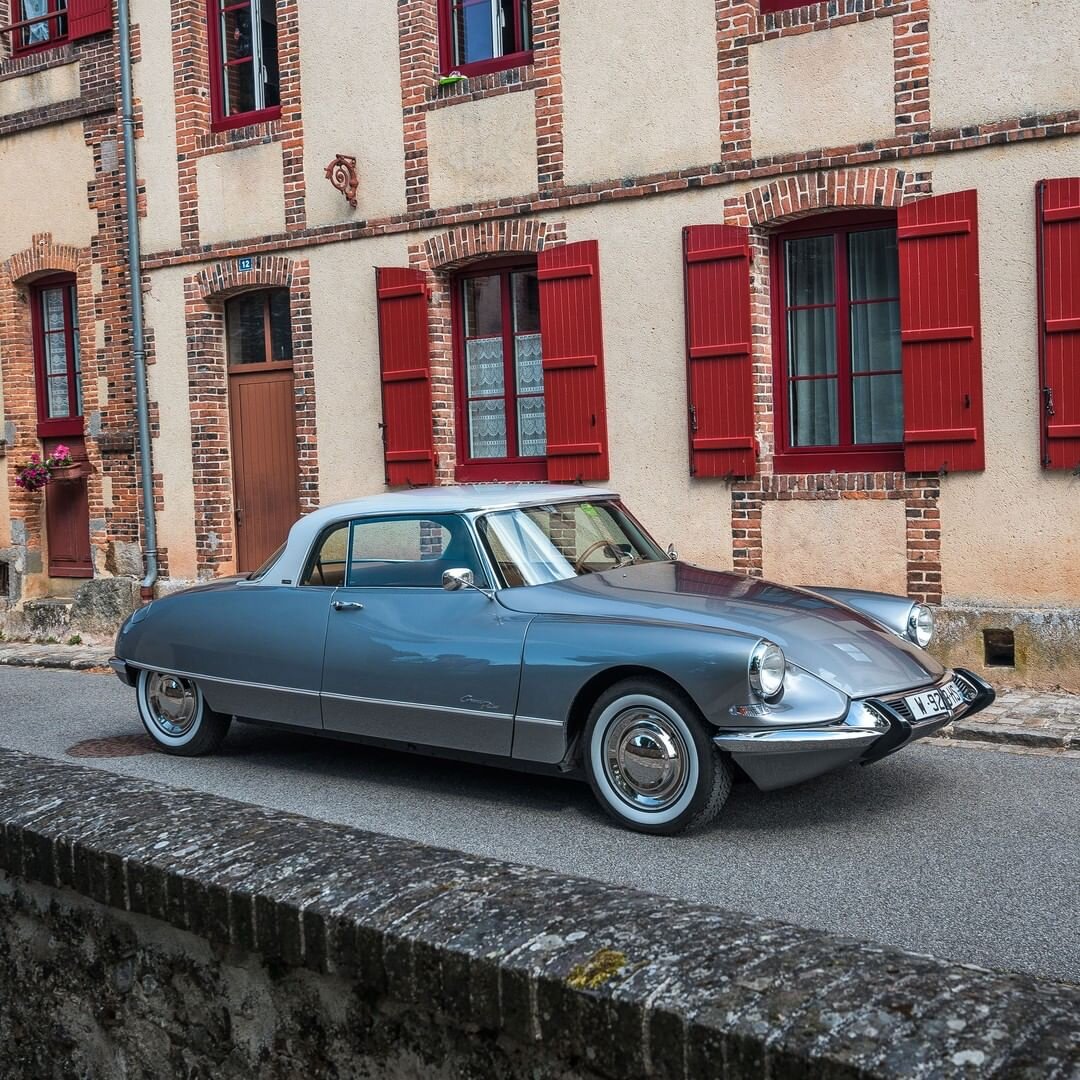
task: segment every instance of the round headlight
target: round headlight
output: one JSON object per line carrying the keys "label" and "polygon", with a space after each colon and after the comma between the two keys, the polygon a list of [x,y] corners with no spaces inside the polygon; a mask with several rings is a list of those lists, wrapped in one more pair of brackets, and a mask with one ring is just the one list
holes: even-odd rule
{"label": "round headlight", "polygon": [[927,647],[932,639],[934,631],[934,620],[932,610],[925,605],[917,604],[911,610],[908,621],[908,637],[921,648]]}
{"label": "round headlight", "polygon": [[749,681],[755,693],[760,697],[767,700],[776,696],[782,688],[786,669],[786,658],[781,648],[775,644],[767,641],[762,641],[756,646],[751,655],[749,669]]}

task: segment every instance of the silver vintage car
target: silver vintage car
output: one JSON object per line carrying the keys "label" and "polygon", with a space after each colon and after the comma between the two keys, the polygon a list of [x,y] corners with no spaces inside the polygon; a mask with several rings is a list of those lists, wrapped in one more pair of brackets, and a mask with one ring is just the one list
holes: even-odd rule
{"label": "silver vintage car", "polygon": [[611,490],[530,484],[444,487],[380,495],[320,509],[295,523],[284,546],[248,577],[217,580],[153,602],[134,613],[119,631],[113,668],[135,690],[141,721],[166,753],[198,756],[217,749],[235,717],[338,737],[585,776],[601,805],[622,825],[645,832],[671,834],[713,820],[729,795],[736,765],[762,789],[780,788],[857,761],[868,765],[992,702],[993,688],[968,670],[946,670],[926,651],[934,629],[930,610],[905,598],[836,588],[793,588],[684,563],[658,546]]}

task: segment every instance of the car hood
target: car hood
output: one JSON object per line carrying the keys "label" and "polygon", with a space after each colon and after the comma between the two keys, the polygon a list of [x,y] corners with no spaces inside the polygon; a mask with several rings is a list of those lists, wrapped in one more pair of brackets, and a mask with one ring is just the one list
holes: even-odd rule
{"label": "car hood", "polygon": [[560,582],[500,591],[499,599],[507,608],[526,613],[627,619],[695,626],[766,638],[781,646],[788,660],[852,697],[878,696],[932,684],[944,673],[944,668],[928,654],[852,608],[807,591],[730,573],[713,571],[682,562],[654,562],[576,577]]}

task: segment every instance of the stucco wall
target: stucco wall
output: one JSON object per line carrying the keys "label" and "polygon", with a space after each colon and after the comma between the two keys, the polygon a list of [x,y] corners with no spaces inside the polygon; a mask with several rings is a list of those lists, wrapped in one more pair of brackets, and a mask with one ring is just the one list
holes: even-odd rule
{"label": "stucco wall", "polygon": [[964,600],[1077,605],[1080,600],[1080,477],[1043,471],[1039,463],[1040,403],[1037,358],[1035,291],[1035,184],[1040,178],[1080,174],[1080,141],[1075,139],[988,149],[937,159],[932,163],[935,193],[978,187],[986,449],[986,472],[948,476],[943,482],[941,500],[943,581],[946,602]]}
{"label": "stucco wall", "polygon": [[216,153],[200,158],[197,165],[200,235],[201,242],[210,243],[283,233],[284,229],[284,197],[282,152],[280,144],[262,144],[256,146]]}
{"label": "stucco wall", "polygon": [[906,594],[905,506],[902,500],[842,500],[766,502],[762,510],[763,567],[765,578],[795,585],[832,585]]}
{"label": "stucco wall", "polygon": [[171,20],[162,16],[160,0],[132,0],[132,21],[139,26],[141,59],[133,68],[134,92],[143,109],[143,134],[136,147],[139,176],[146,188],[146,215],[141,222],[141,238],[144,252],[152,252],[180,247],[180,223],[177,166],[176,119],[173,73]]}
{"label": "stucco wall", "polygon": [[842,146],[895,134],[894,103],[893,32],[892,19],[880,18],[868,22],[763,42],[749,48],[752,153],[757,157],[822,147]]}
{"label": "stucco wall", "polygon": [[[397,5],[388,3],[336,4],[331,18],[321,4],[300,4],[300,33],[305,136],[305,171],[308,223],[314,226],[402,212],[405,200],[404,157],[400,85]],[[358,157],[359,184],[357,209],[353,211],[325,177],[324,169],[337,153]]]}
{"label": "stucco wall", "polygon": [[431,205],[438,207],[533,192],[537,189],[535,115],[535,92],[517,92],[438,109],[428,114],[427,129]]}
{"label": "stucco wall", "polygon": [[948,127],[1071,107],[1080,105],[1080,8],[1075,0],[940,0],[932,5],[930,25],[931,41],[931,116],[934,127]]}
{"label": "stucco wall", "polygon": [[37,129],[0,139],[0,187],[5,203],[0,219],[0,260],[30,246],[33,234],[50,232],[57,244],[88,245],[97,227],[96,217],[88,207],[87,185],[93,180],[93,161],[91,151],[85,144],[81,120]]}
{"label": "stucco wall", "polygon": [[715,0],[622,0],[616,5],[605,8],[602,19],[595,4],[565,2],[560,9],[561,44],[565,110],[565,173],[568,183],[663,171],[720,159]]}
{"label": "stucco wall", "polygon": [[[387,237],[364,242],[361,249],[351,243],[311,249],[306,255],[310,260],[312,307],[312,335],[315,363],[316,422],[319,435],[320,492],[322,504],[378,492],[384,489],[383,448],[379,426],[382,416],[374,265],[406,265],[409,237]],[[344,294],[342,282],[349,282]]]}
{"label": "stucco wall", "polygon": [[612,485],[624,496],[630,508],[663,545],[673,541],[683,558],[717,568],[731,568],[730,493],[722,480],[692,481],[689,475],[683,283],[681,229],[687,223],[721,219],[723,197],[735,194],[735,189],[712,189],[667,200],[653,200],[585,209],[567,218],[569,240],[599,239],[605,358],[606,398]]}
{"label": "stucco wall", "polygon": [[0,116],[11,114],[76,99],[80,96],[79,66],[76,62],[0,82]]}
{"label": "stucco wall", "polygon": [[158,543],[168,550],[170,577],[183,580],[194,579],[196,575],[192,441],[188,377],[183,280],[187,267],[155,271],[151,277],[151,289],[145,296],[145,322],[154,334],[154,363],[148,366],[148,390],[150,399],[159,403],[159,431],[152,448],[155,471],[162,473],[161,490],[164,505],[157,513]]}

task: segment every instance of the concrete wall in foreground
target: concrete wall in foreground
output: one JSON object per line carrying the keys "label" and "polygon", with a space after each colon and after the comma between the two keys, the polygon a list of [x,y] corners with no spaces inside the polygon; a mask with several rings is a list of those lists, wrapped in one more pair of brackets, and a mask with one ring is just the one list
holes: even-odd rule
{"label": "concrete wall in foreground", "polygon": [[7,751],[0,751],[0,1058],[9,1076],[211,1076],[225,1080],[288,1080],[299,1075],[482,1080],[651,1080],[881,1077],[1069,1077],[1080,1062],[1076,1031],[1080,992],[1076,987],[962,967],[760,919],[360,831]]}

